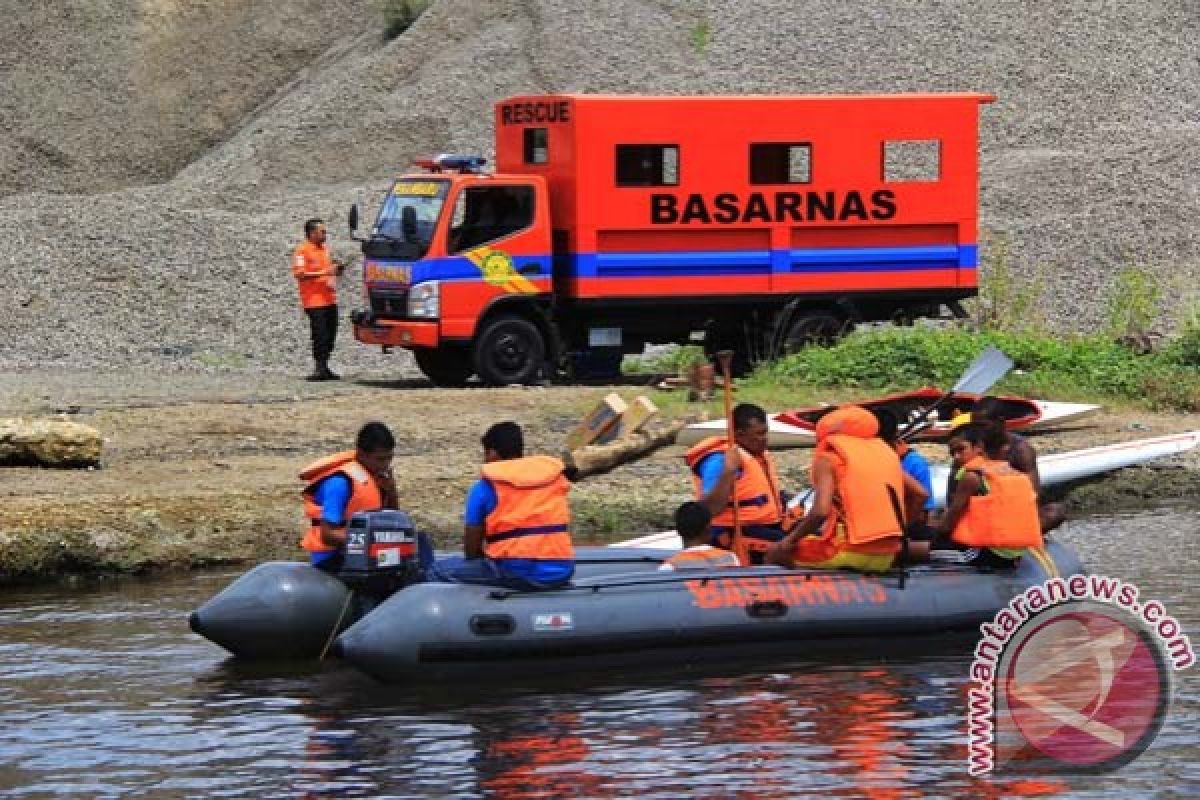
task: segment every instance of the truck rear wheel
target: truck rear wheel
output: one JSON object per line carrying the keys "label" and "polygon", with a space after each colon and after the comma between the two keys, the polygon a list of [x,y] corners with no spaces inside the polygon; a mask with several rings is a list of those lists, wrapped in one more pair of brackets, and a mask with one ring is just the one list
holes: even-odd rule
{"label": "truck rear wheel", "polygon": [[476,339],[473,357],[475,372],[486,385],[528,384],[537,380],[545,360],[545,341],[539,328],[526,318],[514,316],[502,316],[488,322]]}
{"label": "truck rear wheel", "polygon": [[446,349],[419,349],[412,351],[418,366],[434,385],[445,387],[455,387],[464,385],[473,371],[469,352],[462,348],[450,348]]}
{"label": "truck rear wheel", "polygon": [[827,346],[832,344],[842,337],[851,327],[849,321],[833,312],[819,309],[798,312],[789,326],[784,341],[784,353],[792,353],[810,345]]}

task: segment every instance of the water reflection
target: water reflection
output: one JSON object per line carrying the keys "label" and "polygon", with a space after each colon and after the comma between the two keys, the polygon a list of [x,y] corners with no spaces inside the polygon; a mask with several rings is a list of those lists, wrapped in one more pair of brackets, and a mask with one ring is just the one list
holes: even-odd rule
{"label": "water reflection", "polygon": [[[887,650],[861,642],[831,653],[799,651],[792,660],[715,666],[684,664],[651,672],[589,676],[530,674],[524,684],[494,685],[485,674],[470,686],[385,688],[337,664],[246,665],[233,662],[185,629],[185,613],[234,577],[227,573],[77,590],[46,589],[0,595],[0,795],[16,797],[269,797],[638,798],[951,797],[1200,795],[1200,694],[1191,675],[1178,681],[1175,708],[1152,750],[1116,774],[1097,778],[971,780],[965,775],[964,691],[972,637],[901,643]],[[1062,536],[1078,547],[1093,570],[1128,578],[1166,605],[1195,639],[1200,631],[1200,608],[1192,591],[1200,566],[1194,544],[1200,513],[1145,514],[1072,523]]]}

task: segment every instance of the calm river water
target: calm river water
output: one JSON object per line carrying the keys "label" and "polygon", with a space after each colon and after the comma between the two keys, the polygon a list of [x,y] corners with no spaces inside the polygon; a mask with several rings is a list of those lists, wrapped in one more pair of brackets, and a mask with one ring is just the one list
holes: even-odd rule
{"label": "calm river water", "polygon": [[[186,615],[241,570],[77,588],[0,592],[0,797],[494,797],[787,798],[808,795],[885,798],[942,796],[1199,797],[1200,786],[1200,667],[1178,676],[1173,710],[1153,747],[1126,768],[1104,776],[974,780],[966,776],[963,695],[972,640],[913,643],[900,653],[863,653],[775,663],[592,678],[531,676],[527,688],[477,685],[446,689],[383,687],[338,664],[250,669],[229,663],[218,648],[188,632]],[[1062,538],[1078,547],[1090,569],[1136,582],[1145,598],[1159,598],[1200,646],[1200,605],[1194,588],[1200,576],[1200,511],[1175,509],[1072,522]]]}

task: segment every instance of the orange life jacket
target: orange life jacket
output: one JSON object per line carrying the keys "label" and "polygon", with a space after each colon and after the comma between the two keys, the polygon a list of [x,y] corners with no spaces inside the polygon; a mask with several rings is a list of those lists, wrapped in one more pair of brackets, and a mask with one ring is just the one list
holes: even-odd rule
{"label": "orange life jacket", "polygon": [[[765,451],[761,456],[750,456],[743,452],[742,467],[735,481],[728,504],[722,512],[714,516],[712,524],[719,527],[733,527],[733,506],[736,501],[738,508],[738,521],[741,526],[761,525],[768,526],[779,525],[783,515],[780,500],[779,481],[775,465],[770,453]],[[686,452],[685,461],[691,469],[697,500],[703,500],[703,484],[697,469],[700,462],[711,453],[724,453],[728,448],[728,440],[723,437],[710,437],[698,443]]]}
{"label": "orange life jacket", "polygon": [[[383,506],[382,493],[371,474],[355,459],[356,453],[352,450],[338,453],[314,462],[301,471],[299,477],[307,483],[302,492],[304,503],[304,513],[310,522],[300,545],[309,552],[329,552],[337,549],[326,544],[321,535],[320,523],[322,508],[315,500],[316,487],[322,480],[335,474],[343,474],[350,480],[351,492],[346,508],[343,523],[347,522],[357,512],[378,510]],[[335,530],[344,530],[344,524]]]}
{"label": "orange life jacket", "polygon": [[955,542],[972,547],[1021,548],[1043,546],[1036,494],[1030,478],[1004,461],[987,460],[980,457],[969,461],[962,470],[979,473],[987,488],[987,494],[972,496],[965,512],[955,527],[951,537]]}
{"label": "orange life jacket", "polygon": [[[293,257],[292,272],[297,281],[302,305],[306,309],[336,305],[336,274],[327,246],[317,245],[307,240],[296,248]],[[323,273],[319,276],[310,277],[305,274]]]}
{"label": "orange life jacket", "polygon": [[903,471],[896,451],[876,436],[878,424],[874,416],[861,407],[847,406],[823,416],[816,427],[818,443],[814,453],[814,465],[817,458],[827,459],[834,468],[835,488],[832,509],[819,536],[802,538],[797,544],[798,560],[811,563],[825,561],[844,551],[873,555],[899,553],[903,524],[897,512],[903,513],[904,484]]}
{"label": "orange life jacket", "polygon": [[486,517],[484,549],[486,556],[493,559],[513,558],[547,560],[571,560],[574,555],[569,532],[570,514],[567,498],[569,483],[563,475],[564,463],[558,459],[547,456],[528,456],[521,458],[486,463],[482,469],[483,478],[491,484],[497,495],[497,507]]}
{"label": "orange life jacket", "polygon": [[696,569],[740,566],[740,561],[734,553],[724,549],[710,546],[703,546],[698,548],[681,550],[664,561],[664,565],[669,565],[675,569]]}

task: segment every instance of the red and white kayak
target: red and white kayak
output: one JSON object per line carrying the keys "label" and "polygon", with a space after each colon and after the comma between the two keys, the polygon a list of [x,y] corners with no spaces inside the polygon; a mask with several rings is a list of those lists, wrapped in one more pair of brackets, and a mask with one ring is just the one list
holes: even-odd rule
{"label": "red and white kayak", "polygon": [[[1048,428],[1075,421],[1099,411],[1102,406],[1091,404],[1046,401],[1007,396],[1000,398],[1009,430]],[[775,449],[812,446],[816,421],[837,407],[831,404],[783,412],[768,416],[769,447]],[[889,408],[903,424],[919,420],[922,414],[945,394],[940,389],[928,387],[914,391],[856,403],[868,409]],[[938,408],[933,424],[914,437],[918,441],[941,440],[949,433],[953,419],[960,414],[969,412],[980,399],[980,395],[960,392],[954,394]],[[676,439],[677,444],[690,445],[707,437],[724,433],[726,423],[721,419],[686,426]]]}
{"label": "red and white kayak", "polygon": [[[1182,453],[1200,446],[1200,430],[1192,431],[1039,456],[1038,461],[1039,476],[1043,487],[1060,484]],[[678,549],[682,546],[676,531],[664,531],[616,543],[622,546]],[[935,465],[930,469],[935,501],[940,508],[944,505],[944,493],[949,467],[945,465]]]}

